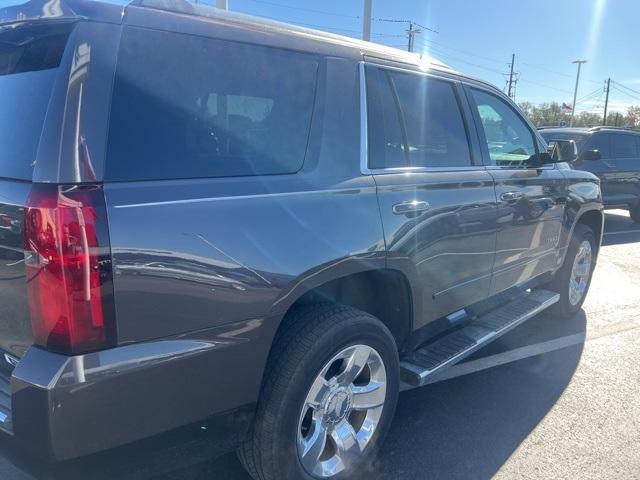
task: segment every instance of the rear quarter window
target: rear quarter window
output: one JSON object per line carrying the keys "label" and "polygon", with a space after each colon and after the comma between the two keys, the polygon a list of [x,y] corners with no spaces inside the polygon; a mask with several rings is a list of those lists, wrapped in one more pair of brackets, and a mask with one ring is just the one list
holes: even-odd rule
{"label": "rear quarter window", "polygon": [[192,178],[293,173],[301,168],[305,155],[315,96],[318,60],[314,55],[261,46],[137,28],[126,28],[123,34],[116,74],[110,123],[106,180],[114,181]]}
{"label": "rear quarter window", "polygon": [[51,95],[60,62],[70,33],[73,28],[71,23],[52,23],[30,26],[20,26],[0,32],[0,177],[31,181],[38,148]]}

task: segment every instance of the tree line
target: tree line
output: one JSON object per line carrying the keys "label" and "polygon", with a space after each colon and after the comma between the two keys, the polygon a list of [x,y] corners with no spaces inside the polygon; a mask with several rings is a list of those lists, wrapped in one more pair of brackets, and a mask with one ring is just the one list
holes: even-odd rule
{"label": "tree line", "polygon": [[[554,102],[545,103],[538,105],[524,101],[519,103],[520,107],[529,118],[537,127],[548,126],[570,126],[571,113],[563,110],[561,104]],[[606,125],[635,128],[640,128],[640,106],[630,106],[625,114],[618,112],[608,112]],[[589,127],[603,125],[603,115],[591,112],[583,111],[576,114],[574,118],[574,126],[579,127]]]}

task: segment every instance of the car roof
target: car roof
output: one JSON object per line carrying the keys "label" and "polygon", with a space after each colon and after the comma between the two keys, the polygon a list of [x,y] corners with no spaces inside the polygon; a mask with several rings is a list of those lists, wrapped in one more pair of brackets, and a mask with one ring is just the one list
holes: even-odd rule
{"label": "car roof", "polygon": [[591,129],[587,128],[583,128],[575,127],[577,128],[561,127],[542,127],[538,130],[543,134],[549,132],[557,133],[570,134],[589,134]]}
{"label": "car roof", "polygon": [[384,45],[264,18],[220,9],[200,3],[184,0],[29,0],[25,4],[23,0],[5,0],[0,11],[0,29],[10,27],[14,24],[43,20],[81,19],[120,24],[124,22],[129,8],[156,10],[171,15],[190,16],[202,18],[212,18],[226,23],[239,25],[262,31],[296,37],[352,49],[359,54],[372,60],[378,59],[404,64],[425,71],[437,71],[470,80],[488,87],[501,94],[499,89],[492,84],[476,77],[459,72],[433,57],[420,55]]}
{"label": "car roof", "polygon": [[0,27],[17,22],[28,22],[40,20],[86,19],[112,23],[121,23],[124,15],[124,10],[131,0],[102,0],[98,1],[88,0],[30,0],[26,2],[22,0],[5,0],[0,11]]}
{"label": "car roof", "polygon": [[602,126],[598,126],[594,127],[543,127],[538,130],[543,134],[548,133],[577,134],[589,135],[597,132],[616,133],[640,135],[640,131],[629,128],[622,127]]}
{"label": "car roof", "polygon": [[277,31],[291,35],[304,36],[318,41],[356,48],[366,55],[379,56],[420,67],[435,68],[457,74],[455,70],[434,58],[422,56],[394,48],[345,36],[230,11],[221,10],[211,6],[193,3],[186,0],[30,0],[25,3],[20,0],[8,0],[9,5],[0,9],[0,25],[21,22],[49,19],[84,19],[114,23],[122,23],[128,7],[132,6],[155,10],[162,10],[171,14],[213,18],[220,20],[264,30]]}

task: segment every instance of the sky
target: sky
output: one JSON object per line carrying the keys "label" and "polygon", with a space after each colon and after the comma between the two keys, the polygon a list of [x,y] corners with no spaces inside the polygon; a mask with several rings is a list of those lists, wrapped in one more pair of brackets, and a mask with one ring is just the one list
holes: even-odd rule
{"label": "sky", "polygon": [[[416,35],[415,51],[432,56],[462,72],[487,80],[501,88],[505,86],[512,53],[516,54],[515,69],[517,73],[516,101],[572,103],[577,67],[572,60],[588,60],[582,67],[576,112],[587,110],[602,113],[605,95],[605,79],[612,78],[608,111],[624,113],[629,105],[640,105],[640,52],[637,33],[640,28],[640,0],[373,0],[372,41],[406,49],[408,24],[397,20],[410,20],[430,29]],[[230,9],[350,36],[361,38],[363,0],[228,0]]]}

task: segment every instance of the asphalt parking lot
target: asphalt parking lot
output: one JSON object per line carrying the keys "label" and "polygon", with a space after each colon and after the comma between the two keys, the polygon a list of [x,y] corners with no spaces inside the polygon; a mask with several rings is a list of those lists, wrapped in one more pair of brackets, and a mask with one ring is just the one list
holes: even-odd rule
{"label": "asphalt parking lot", "polygon": [[[640,267],[640,226],[632,223],[625,211],[607,212],[606,232],[598,266],[584,310],[569,321],[561,321],[543,313],[476,354],[463,364],[453,368],[442,381],[401,394],[394,424],[380,457],[362,476],[368,479],[540,479],[640,479]],[[169,480],[249,480],[232,453],[212,460],[208,454],[210,447],[205,441],[191,440],[158,456],[136,445],[57,472],[44,472],[45,477],[70,479]],[[6,460],[0,458],[0,479],[30,480],[34,478]]]}

